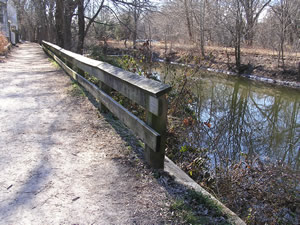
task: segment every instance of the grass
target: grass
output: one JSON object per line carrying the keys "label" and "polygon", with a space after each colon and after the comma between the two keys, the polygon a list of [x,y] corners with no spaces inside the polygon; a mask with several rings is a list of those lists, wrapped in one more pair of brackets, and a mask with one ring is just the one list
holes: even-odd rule
{"label": "grass", "polygon": [[[73,81],[72,82],[71,86],[68,90],[68,93],[72,96],[82,97],[86,96],[86,94],[84,90],[78,83],[79,82]],[[59,69],[61,68],[59,64],[54,60],[52,58],[48,58],[48,59],[55,68]]]}
{"label": "grass", "polygon": [[145,149],[145,144],[140,140],[138,140],[138,145],[144,149]]}
{"label": "grass", "polygon": [[[240,51],[244,54],[256,54],[270,56],[278,56],[278,51],[270,50],[272,49],[267,49],[256,47],[242,47]],[[195,45],[191,44],[184,44],[174,43],[173,42],[172,47],[174,51],[187,51],[196,49]],[[231,47],[213,46],[205,46],[205,49],[209,51],[224,51],[233,54],[235,50]],[[300,58],[300,52],[295,52],[290,49],[285,51],[285,56],[294,57]],[[165,49],[165,43],[163,42],[154,42],[156,43],[152,43],[152,47],[155,49]],[[108,42],[113,46],[121,48],[124,48],[123,42],[121,42],[114,40],[112,40]],[[128,46],[132,46],[132,42],[128,41]],[[168,48],[170,47],[170,43],[168,43]]]}
{"label": "grass", "polygon": [[[71,87],[68,89],[68,93],[72,96],[82,97],[86,96],[86,94],[84,90],[76,81],[72,81]],[[50,58],[48,58],[51,63],[55,68],[59,69],[61,68],[59,64],[54,60]]]}
{"label": "grass", "polygon": [[189,192],[189,196],[198,204],[202,204],[206,206],[210,211],[214,212],[214,215],[217,216],[223,216],[223,214],[220,206],[216,205],[216,204],[212,199],[207,196],[205,196],[202,194],[193,190],[190,190]]}
{"label": "grass", "polygon": [[62,68],[60,66],[56,61],[49,57],[48,59],[53,66],[58,69]]}
{"label": "grass", "polygon": [[200,220],[200,218],[196,216],[193,212],[192,208],[187,205],[183,200],[179,199],[173,202],[173,204],[171,204],[170,209],[172,212],[176,212],[177,216],[179,216],[188,224],[205,224],[206,221]]}
{"label": "grass", "polygon": [[[215,223],[210,220],[210,217],[221,217],[221,216],[225,217],[218,206],[217,206],[210,200],[206,197],[197,192],[193,191],[189,191],[184,198],[186,200],[180,199],[178,199],[173,202],[170,207],[170,210],[175,213],[176,216],[182,218],[185,224],[202,225],[212,224]],[[200,205],[198,204],[203,204],[208,210],[209,208],[209,212],[207,216],[203,215],[197,215],[196,213],[196,209],[195,204]],[[226,222],[222,222],[217,224],[226,225],[230,225],[230,223]],[[215,211],[212,215],[211,211]]]}
{"label": "grass", "polygon": [[[193,190],[188,190],[184,195],[177,199],[173,201],[173,202],[170,206],[170,210],[175,217],[179,217],[186,224],[204,225],[217,223],[223,225],[231,225],[227,220],[227,216],[222,212],[221,207],[217,205],[213,200],[208,197],[203,195],[200,193]],[[207,211],[207,212],[203,214],[203,206]],[[220,220],[217,218],[223,218]]]}
{"label": "grass", "polygon": [[69,90],[68,89],[68,93],[72,96],[82,97],[86,96],[86,95],[83,88],[77,83],[78,82],[73,81]]}

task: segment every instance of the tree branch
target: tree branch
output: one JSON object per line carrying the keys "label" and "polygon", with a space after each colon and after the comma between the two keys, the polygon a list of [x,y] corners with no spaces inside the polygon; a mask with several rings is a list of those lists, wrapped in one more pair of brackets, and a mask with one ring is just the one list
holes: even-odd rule
{"label": "tree branch", "polygon": [[[94,23],[107,26],[116,26],[113,24],[103,23],[95,20],[91,23]],[[85,16],[84,17],[85,19],[92,20],[92,18]]]}
{"label": "tree branch", "polygon": [[86,29],[84,33],[84,36],[86,36],[89,29],[92,24],[95,20],[99,14],[101,10],[102,9],[104,4],[104,0],[102,0],[102,1],[95,15],[90,19],[88,25],[87,23]]}

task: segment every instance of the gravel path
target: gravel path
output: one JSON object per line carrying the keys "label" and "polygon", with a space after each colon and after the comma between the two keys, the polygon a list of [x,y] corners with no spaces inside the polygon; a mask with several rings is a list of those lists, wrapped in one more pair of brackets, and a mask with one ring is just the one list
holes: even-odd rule
{"label": "gravel path", "polygon": [[165,213],[167,209],[168,195],[163,187],[159,185],[153,177],[145,175],[132,166],[131,158],[129,149],[118,133],[85,97],[71,95],[71,80],[61,70],[52,65],[41,49],[37,44],[25,43],[14,49],[5,63],[0,63],[0,191],[0,224],[157,224],[166,222]]}

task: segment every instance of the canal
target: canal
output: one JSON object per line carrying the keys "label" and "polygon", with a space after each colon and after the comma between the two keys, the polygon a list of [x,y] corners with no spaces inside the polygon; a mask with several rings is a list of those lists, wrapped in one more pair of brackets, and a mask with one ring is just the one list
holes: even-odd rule
{"label": "canal", "polygon": [[189,105],[198,121],[205,122],[209,126],[203,126],[203,123],[196,123],[189,131],[186,140],[187,144],[202,148],[207,148],[211,154],[212,164],[225,168],[241,160],[241,157],[256,158],[263,162],[280,163],[285,163],[298,171],[300,163],[300,90],[270,85],[258,82],[251,81],[245,78],[234,77],[211,73],[205,71],[187,72],[187,70],[177,66],[168,69],[167,73],[162,64],[154,68],[154,71],[162,77],[167,76],[166,82],[176,79],[173,77],[193,73],[192,77],[187,76],[188,81],[188,88],[190,88],[194,96],[193,100]]}

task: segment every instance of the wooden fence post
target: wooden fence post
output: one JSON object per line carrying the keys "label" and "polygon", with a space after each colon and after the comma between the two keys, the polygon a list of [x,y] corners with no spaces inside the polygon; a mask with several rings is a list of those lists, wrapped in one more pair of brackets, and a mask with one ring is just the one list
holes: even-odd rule
{"label": "wooden fence post", "polygon": [[164,167],[165,148],[166,142],[166,136],[167,114],[167,104],[166,95],[164,95],[158,98],[159,104],[159,116],[157,116],[148,111],[147,110],[146,117],[146,122],[149,126],[155,130],[161,135],[160,137],[157,149],[152,149],[146,145],[145,146],[145,151],[144,153],[146,162],[153,168],[158,169],[163,169]]}
{"label": "wooden fence post", "polygon": [[[100,89],[104,92],[108,94],[110,93],[112,89],[107,85],[103,82],[99,81],[99,85],[98,85]],[[100,102],[99,105],[99,109],[101,113],[107,113],[109,111],[105,106],[105,105]]]}

